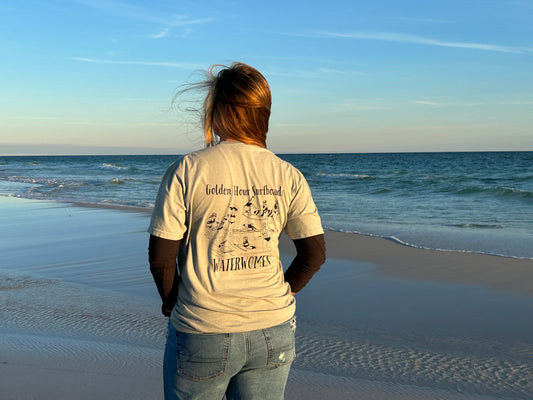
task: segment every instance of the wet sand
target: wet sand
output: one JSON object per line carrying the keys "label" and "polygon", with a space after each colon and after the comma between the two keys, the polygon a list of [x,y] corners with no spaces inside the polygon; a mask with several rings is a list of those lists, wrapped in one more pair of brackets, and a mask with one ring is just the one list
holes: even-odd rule
{"label": "wet sand", "polygon": [[[346,233],[327,232],[328,261],[305,289],[297,295],[298,353],[287,387],[286,398],[315,400],[329,397],[337,399],[529,399],[533,389],[533,261],[463,253],[414,249],[387,240]],[[166,320],[159,313],[159,300],[148,269],[146,258],[148,213],[141,210],[121,210],[0,197],[0,392],[1,399],[145,399],[162,398],[161,366]],[[281,245],[285,265],[291,260],[292,244],[286,238]]]}

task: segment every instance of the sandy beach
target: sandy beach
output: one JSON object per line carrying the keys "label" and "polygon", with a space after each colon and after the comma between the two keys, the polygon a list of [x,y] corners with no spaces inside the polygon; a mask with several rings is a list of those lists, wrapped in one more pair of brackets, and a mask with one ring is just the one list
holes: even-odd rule
{"label": "sandy beach", "polygon": [[[388,240],[341,232],[326,232],[328,261],[304,290],[297,295],[297,359],[293,365],[286,393],[287,399],[493,399],[532,399],[533,393],[533,260],[411,248]],[[166,321],[159,311],[159,300],[147,266],[147,232],[149,213],[140,209],[120,210],[53,202],[0,197],[0,399],[162,399],[161,370]],[[285,237],[281,246],[283,262],[287,265],[293,253],[292,244]]]}

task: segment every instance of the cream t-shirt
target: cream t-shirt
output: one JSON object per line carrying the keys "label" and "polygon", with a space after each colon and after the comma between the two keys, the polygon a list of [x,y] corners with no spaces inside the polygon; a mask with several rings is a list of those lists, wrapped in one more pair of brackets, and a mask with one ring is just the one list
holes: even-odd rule
{"label": "cream t-shirt", "polygon": [[295,167],[279,158],[267,149],[234,141],[224,141],[218,145],[188,154],[180,158],[169,167],[161,183],[148,232],[162,238],[181,241],[178,259],[180,278],[178,301],[170,317],[177,330],[192,333],[226,333],[247,331],[269,327],[285,322],[294,315],[295,303],[288,283],[284,281],[283,267],[279,258],[278,241],[283,229],[292,240],[323,234],[321,222],[308,185],[304,177]]}

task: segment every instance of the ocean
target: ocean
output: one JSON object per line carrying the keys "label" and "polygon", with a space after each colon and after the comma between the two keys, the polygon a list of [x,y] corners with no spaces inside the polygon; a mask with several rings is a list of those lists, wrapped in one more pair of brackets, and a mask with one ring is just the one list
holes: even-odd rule
{"label": "ocean", "polygon": [[[278,154],[281,158],[291,163],[302,171],[309,183],[325,228],[334,230],[387,238],[409,246],[447,251],[473,252],[510,257],[533,259],[533,152],[456,152],[450,153],[304,154]],[[172,155],[106,156],[0,156],[0,196],[124,207],[152,208],[161,178],[167,167],[177,156]]]}

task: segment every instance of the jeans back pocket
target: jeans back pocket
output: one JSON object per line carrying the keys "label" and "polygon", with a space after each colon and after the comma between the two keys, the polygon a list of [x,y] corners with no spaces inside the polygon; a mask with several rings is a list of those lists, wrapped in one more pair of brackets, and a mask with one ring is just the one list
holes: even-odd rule
{"label": "jeans back pocket", "polygon": [[268,365],[271,367],[277,367],[291,363],[296,358],[295,343],[295,332],[294,334],[295,322],[291,321],[269,328],[263,329],[268,348]]}
{"label": "jeans back pocket", "polygon": [[211,379],[221,375],[225,372],[228,359],[230,343],[230,334],[194,334],[181,332],[177,332],[177,365],[178,373],[186,377],[196,380],[202,380]]}

